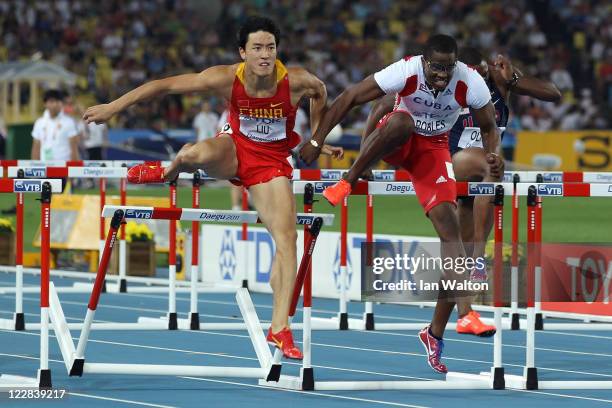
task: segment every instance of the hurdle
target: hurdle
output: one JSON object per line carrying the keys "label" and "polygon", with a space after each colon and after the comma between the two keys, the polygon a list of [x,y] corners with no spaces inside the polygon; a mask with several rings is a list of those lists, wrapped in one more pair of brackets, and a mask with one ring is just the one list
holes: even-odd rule
{"label": "hurdle", "polygon": [[[612,182],[612,173],[592,172],[562,172],[514,171],[504,173],[502,184],[506,185],[506,190],[512,192],[512,227],[511,300],[511,305],[502,309],[510,318],[509,329],[516,330],[520,328],[520,315],[525,315],[527,311],[518,309],[518,281],[519,271],[518,254],[519,212],[519,196],[527,196],[525,187],[521,187],[521,195],[517,183],[533,182],[538,183],[585,183],[606,185],[605,182]],[[338,317],[331,318],[338,321],[338,329],[374,330],[374,316],[371,302],[365,302],[365,310],[362,319],[348,319],[345,285],[341,284]],[[323,188],[334,183],[329,182],[340,179],[345,170],[330,169],[294,170],[294,178],[299,183],[303,181],[322,182]],[[541,329],[543,318],[547,316],[597,322],[612,322],[612,316],[569,314],[564,312],[542,311],[540,302],[536,302],[536,329]],[[346,282],[346,222],[348,209],[346,199],[341,206],[340,268],[341,282]],[[402,170],[374,170],[372,181],[399,182],[410,181],[409,173]],[[373,195],[353,191],[353,195],[366,195],[366,242],[373,242]],[[470,183],[472,196],[479,195],[477,188],[493,191],[493,186],[501,183],[483,183],[480,188],[477,183]],[[483,305],[472,305],[473,309],[478,311],[493,312],[494,307]],[[385,329],[391,330],[395,328],[402,330],[401,324],[385,323]],[[397,184],[398,188],[407,188],[410,195],[415,194],[410,184]],[[421,307],[433,307],[435,302],[414,302]],[[402,195],[383,190],[384,195]],[[598,330],[606,330],[605,326],[598,325]],[[315,317],[313,321],[317,322],[321,319]],[[575,327],[588,327],[579,324]],[[507,325],[505,317],[502,322]],[[407,330],[411,326],[405,326]]]}
{"label": "hurdle", "polygon": [[[172,375],[214,377],[264,378],[268,381],[277,381],[281,371],[281,365],[273,362],[273,357],[267,344],[254,306],[246,288],[239,288],[236,294],[236,298],[258,360],[259,367],[241,367],[135,364],[99,363],[85,362],[85,351],[106,272],[109,260],[121,222],[127,217],[148,214],[152,219],[193,221],[202,222],[213,221],[227,223],[257,222],[257,214],[252,212],[220,211],[172,208],[112,208],[107,206],[102,214],[106,217],[112,217],[109,232],[106,239],[104,251],[89,302],[87,311],[78,342],[75,348],[56,290],[50,284],[51,304],[51,316],[63,359],[70,376],[81,376],[86,373],[144,375]],[[302,219],[314,226],[308,239],[314,246],[319,229],[324,223],[324,218],[314,215]],[[311,252],[306,252],[301,260],[298,276],[305,274],[306,267],[310,262]]]}
{"label": "hurdle", "polygon": [[[100,213],[106,203],[106,179],[118,179],[120,183],[120,204],[125,206],[127,198],[127,187],[126,183],[127,167],[136,164],[145,163],[141,161],[132,162],[128,161],[58,161],[44,162],[24,160],[9,160],[0,162],[1,168],[8,177],[16,177],[21,175],[25,178],[39,175],[48,177],[69,178],[95,178],[100,180]],[[127,292],[127,282],[141,283],[148,286],[137,286],[132,288],[131,292],[164,292],[163,288],[150,287],[150,285],[168,285],[165,279],[126,276],[126,257],[125,226],[121,226],[119,260],[119,275],[109,276],[108,280],[113,280],[118,283],[108,285],[110,291],[120,293]],[[56,287],[57,292],[88,293],[91,289],[91,285],[83,282],[76,282],[72,287]],[[55,276],[92,280],[92,274],[73,271],[52,270],[51,273]],[[197,284],[199,292],[231,293],[235,292],[235,287],[229,285],[223,288]],[[15,267],[0,266],[0,270],[8,272],[16,272],[17,267],[26,273],[36,274],[37,270],[16,265]],[[17,203],[17,227],[22,226],[23,220],[22,203]],[[100,247],[104,246],[105,232],[104,218],[100,218]],[[188,291],[189,284],[178,282],[179,291]],[[10,293],[15,292],[17,288],[0,288],[0,293]],[[35,286],[21,289],[27,293],[39,291]],[[178,178],[183,179],[195,177],[190,173],[181,173]],[[210,180],[202,171],[195,173],[202,180]],[[106,290],[106,285],[102,290]]]}
{"label": "hurdle", "polygon": [[[33,179],[0,179],[0,193],[18,193],[22,202],[24,193],[40,193],[41,209],[41,262],[40,315],[40,363],[36,379],[25,377],[8,375],[4,374],[0,375],[0,389],[4,390],[10,388],[34,388],[47,389],[52,387],[51,371],[49,367],[49,254],[51,215],[50,208],[52,194],[62,192],[61,180]],[[2,322],[9,330],[17,330],[18,325],[23,325],[23,312],[22,298],[18,297],[16,301],[16,313],[13,320]],[[18,270],[16,285],[23,286],[23,275]],[[17,231],[18,239],[22,238],[23,232],[22,228]],[[18,318],[18,313],[21,313],[21,318]]]}
{"label": "hurdle", "polygon": [[[502,312],[500,307],[502,266],[501,257],[501,248],[503,240],[503,220],[504,186],[500,184],[495,187],[494,195],[495,199],[495,247],[497,260],[494,265],[495,281],[496,302],[495,321],[500,327],[494,337],[494,362],[490,373],[481,373],[475,374],[456,372],[450,372],[446,374],[445,380],[416,381],[317,381],[314,377],[313,367],[311,365],[311,320],[310,307],[312,300],[312,291],[307,285],[311,277],[307,276],[304,282],[297,278],[293,301],[290,310],[290,316],[294,315],[298,297],[304,283],[303,341],[304,358],[299,376],[293,376],[281,375],[278,382],[274,383],[260,379],[259,384],[267,387],[296,390],[315,391],[350,390],[361,390],[454,389],[503,389],[507,386],[502,361],[502,333],[501,326]],[[358,194],[377,194],[380,190],[380,185],[389,183],[365,182],[359,182],[354,192]],[[321,192],[325,186],[321,183],[295,182],[293,191],[300,194],[312,188],[315,192]],[[418,329],[422,328],[424,324],[418,323]]]}
{"label": "hurdle", "polygon": [[[348,300],[345,287],[346,275],[346,243],[348,216],[347,202],[345,198],[341,211],[341,229],[340,238],[341,262],[340,309],[337,317],[325,318],[313,317],[313,327],[327,326],[330,321],[334,322],[337,328],[341,330],[372,330],[376,329],[387,330],[414,330],[422,328],[420,323],[384,323],[375,325],[373,307],[372,302],[367,302],[365,311],[362,319],[356,319],[348,318],[347,307]],[[350,195],[367,195],[367,207],[366,242],[373,242],[373,195],[398,195],[403,196],[416,194],[411,182],[403,181],[387,181],[394,176],[394,171],[374,172],[374,180],[388,180],[386,181],[359,181]],[[501,186],[507,191],[512,191],[513,187],[512,183],[468,183],[458,183],[459,193],[465,195],[480,195],[495,196],[495,186]],[[341,175],[339,171],[323,173],[315,170],[315,175],[322,175],[325,181],[294,181],[293,190],[295,194],[303,194],[307,185],[312,184],[314,188],[314,192],[320,194],[327,187],[335,183],[325,178],[331,175],[332,177]],[[447,327],[452,329],[456,328],[456,323],[449,323]],[[416,302],[419,304],[434,305],[434,302]],[[399,176],[405,180],[406,176],[402,171]],[[491,323],[491,318],[485,320]],[[477,188],[481,185],[486,188]],[[309,173],[308,178],[313,176]]]}
{"label": "hurdle", "polygon": [[[523,383],[528,390],[547,389],[612,389],[612,381],[599,380],[591,381],[569,380],[559,381],[549,380],[545,381],[539,380],[535,360],[535,332],[537,328],[536,321],[536,303],[539,299],[538,286],[542,284],[538,282],[538,274],[541,279],[541,258],[542,252],[541,248],[542,212],[537,209],[542,204],[538,197],[544,191],[539,184],[528,186],[527,201],[528,264],[527,300],[526,339],[526,356],[523,376],[516,378]],[[562,189],[552,196],[561,197],[612,197],[612,184],[575,183],[577,184],[562,184]],[[599,329],[612,330],[612,325],[603,323],[596,324],[560,323],[556,324],[546,323],[542,329],[584,330],[595,330]]]}
{"label": "hurdle", "polygon": [[[139,317],[137,325],[143,330],[157,330],[165,328],[172,330],[236,330],[245,328],[244,323],[200,323],[199,318],[191,317],[197,312],[195,308],[197,304],[197,291],[192,289],[190,300],[190,319],[177,319],[175,324],[172,317],[168,316],[157,318]],[[238,213],[234,211],[197,209],[198,208],[186,209],[174,208],[175,213],[182,214],[177,219],[194,222],[211,221],[241,223],[260,223],[256,211],[242,211]],[[156,218],[153,214],[167,210],[153,207],[132,207],[106,206],[102,215],[107,217],[116,210],[124,210],[126,219],[147,217]],[[320,218],[325,226],[332,225],[334,220],[333,214],[307,213],[297,213],[296,225],[312,226],[315,219]],[[175,298],[172,294],[177,290],[174,286],[175,280],[170,279],[168,290],[171,298]],[[238,219],[236,214],[242,214],[242,218]],[[261,327],[267,328],[269,326],[265,324]],[[332,329],[329,324],[324,327]],[[127,323],[130,327],[134,327],[131,323]],[[108,324],[101,324],[104,328]],[[193,246],[192,251],[197,250]],[[192,276],[192,282],[196,279]],[[116,325],[124,325],[123,322]]]}

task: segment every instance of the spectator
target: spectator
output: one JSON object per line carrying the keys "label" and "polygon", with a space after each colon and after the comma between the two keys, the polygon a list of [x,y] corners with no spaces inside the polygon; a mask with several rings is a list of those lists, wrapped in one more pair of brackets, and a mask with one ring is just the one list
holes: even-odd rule
{"label": "spectator", "polygon": [[201,103],[201,111],[194,117],[192,126],[196,131],[196,137],[197,141],[202,141],[209,138],[214,137],[218,130],[219,116],[218,114],[211,110],[211,104],[207,99]]}
{"label": "spectator", "polygon": [[66,161],[71,160],[79,160],[78,143],[78,132],[74,120],[68,116],[63,111],[63,95],[61,91],[55,90],[49,90],[45,92],[43,99],[46,110],[40,118],[36,120],[32,133],[33,140],[31,154],[31,160],[62,160]]}
{"label": "spectator", "polygon": [[[292,2],[285,0],[250,1],[244,0],[226,0],[218,15],[210,16],[209,22],[199,18],[195,7],[205,8],[205,2],[187,1],[150,1],[94,2],[54,1],[33,0],[26,2],[0,2],[2,38],[0,59],[9,60],[29,59],[32,55],[41,54],[44,59],[57,61],[79,76],[80,89],[99,101],[104,102],[164,73],[173,74],[202,69],[208,66],[235,62],[237,57],[233,33],[245,14],[267,14],[282,25],[281,30],[290,34],[289,40],[281,44],[282,58],[304,65],[326,83],[330,100],[349,84],[366,76],[404,55],[417,53],[437,21],[443,30],[455,36],[462,45],[477,45],[486,56],[506,52],[511,59],[523,61],[522,71],[531,75],[549,77],[565,93],[565,104],[571,105],[585,86],[592,91],[591,105],[608,127],[612,100],[612,58],[610,5],[602,1],[516,1],[512,0],[452,1],[391,1],[387,0],[333,1],[307,0]],[[146,128],[157,115],[165,118],[170,126],[183,126],[188,106],[177,97],[173,104],[152,100],[145,109],[136,108],[117,119],[120,126]],[[357,109],[342,124],[346,130],[365,120],[363,111]],[[512,111],[520,117],[531,107],[512,105]]]}

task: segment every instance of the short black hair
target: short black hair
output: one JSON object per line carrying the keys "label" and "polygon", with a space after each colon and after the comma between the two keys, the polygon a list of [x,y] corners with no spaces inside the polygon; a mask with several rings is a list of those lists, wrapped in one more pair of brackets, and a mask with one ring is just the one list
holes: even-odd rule
{"label": "short black hair", "polygon": [[266,17],[258,16],[250,16],[245,21],[240,28],[238,32],[238,46],[244,49],[248,40],[248,37],[250,33],[261,31],[267,32],[273,34],[275,38],[276,46],[278,46],[280,41],[280,30],[274,21]]}
{"label": "short black hair", "polygon": [[45,92],[43,96],[43,101],[45,102],[50,99],[58,100],[59,101],[63,101],[64,97],[64,93],[62,91],[55,89],[50,89]]}
{"label": "short black hair", "polygon": [[470,65],[476,66],[480,64],[483,59],[483,55],[479,50],[474,47],[463,47],[459,52],[458,59],[464,63]]}
{"label": "short black hair", "polygon": [[430,57],[434,51],[442,53],[454,53],[457,55],[458,46],[454,38],[450,36],[442,34],[437,34],[430,37],[427,41],[425,45],[424,53],[425,57]]}

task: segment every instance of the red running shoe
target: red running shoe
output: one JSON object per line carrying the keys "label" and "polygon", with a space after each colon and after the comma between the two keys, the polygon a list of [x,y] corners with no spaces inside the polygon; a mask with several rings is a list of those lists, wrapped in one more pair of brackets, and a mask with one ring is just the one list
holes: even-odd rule
{"label": "red running shoe", "polygon": [[163,177],[164,171],[164,167],[152,165],[143,164],[139,164],[129,169],[127,174],[127,178],[128,182],[136,184],[157,183],[164,183],[164,179]]}
{"label": "red running shoe", "polygon": [[328,187],[323,191],[323,195],[332,206],[335,206],[342,202],[351,192],[352,189],[350,183],[343,179],[342,179],[332,186]]}
{"label": "red running shoe", "polygon": [[472,311],[458,320],[457,319],[456,332],[460,334],[472,334],[481,337],[489,337],[493,336],[496,332],[496,327],[492,325],[488,325],[484,323],[480,320],[480,315],[477,311]]}
{"label": "red running shoe", "polygon": [[445,374],[448,372],[446,365],[440,361],[441,356],[444,346],[443,341],[435,338],[429,331],[430,326],[428,325],[419,332],[418,336],[421,342],[425,348],[427,353],[428,363],[432,369],[438,373]]}
{"label": "red running shoe", "polygon": [[270,328],[267,335],[267,342],[272,345],[279,349],[283,352],[284,357],[291,359],[301,360],[303,359],[303,355],[299,348],[295,346],[291,330],[287,327],[276,333],[272,333],[272,329]]}

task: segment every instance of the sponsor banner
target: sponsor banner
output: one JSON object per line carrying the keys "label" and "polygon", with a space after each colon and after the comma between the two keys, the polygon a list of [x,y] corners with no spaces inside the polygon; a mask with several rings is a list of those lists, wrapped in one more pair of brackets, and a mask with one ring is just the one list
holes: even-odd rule
{"label": "sponsor banner", "polygon": [[[612,130],[589,130],[585,131],[561,131],[539,132],[524,131],[518,132],[515,159],[517,163],[563,171],[595,171],[599,172],[612,171]],[[560,180],[544,180],[553,182]]]}
{"label": "sponsor banner", "polygon": [[[612,290],[612,247],[587,245],[543,244],[542,310],[605,315],[612,315],[612,304],[606,302]],[[239,286],[245,277],[249,280],[249,287],[258,292],[270,293],[269,280],[274,252],[274,243],[269,233],[262,227],[249,228],[247,240],[241,241],[242,230],[240,226],[209,225],[205,223],[201,229],[201,243],[202,275],[205,282],[214,283],[229,283]],[[340,253],[340,232],[321,231],[312,260],[313,282],[313,296],[338,299],[342,285],[346,287],[348,300],[359,301],[362,297],[362,246],[365,242],[365,234],[348,234],[347,268],[346,280],[341,282]],[[425,247],[429,255],[437,255],[438,244],[426,246],[427,242],[438,242],[433,238],[427,237],[388,235],[376,235],[374,240],[384,248],[394,248],[401,247],[403,252],[418,257]],[[401,288],[411,301],[423,300],[427,292],[413,292],[409,282],[415,280],[415,275],[408,271],[395,268],[386,281],[409,285]],[[302,243],[303,232],[298,230],[298,266],[303,252]],[[503,299],[509,302],[509,282],[505,282],[506,288]],[[394,297],[388,301],[398,301]]]}
{"label": "sponsor banner", "polygon": [[610,295],[612,291],[612,247],[599,244],[542,244],[542,310],[612,316],[612,303],[610,303]]}
{"label": "sponsor banner", "polygon": [[[249,228],[247,241],[241,241],[242,230],[240,226],[205,225],[201,229],[201,250],[204,282],[221,282],[239,285],[246,276],[249,281],[249,287],[258,292],[271,292],[269,281],[274,251],[274,245],[271,235],[262,227]],[[361,251],[361,244],[365,242],[365,234],[348,233],[347,269],[346,280],[341,282],[340,255],[340,233],[323,231],[319,235],[312,260],[313,282],[313,297],[338,298],[342,284],[346,287],[349,300],[361,300],[361,267],[360,263]],[[405,242],[410,246],[421,241],[434,242],[438,240],[427,237],[416,237],[392,235],[375,235],[376,242],[389,243]],[[298,231],[298,266],[303,252],[303,231]]]}

